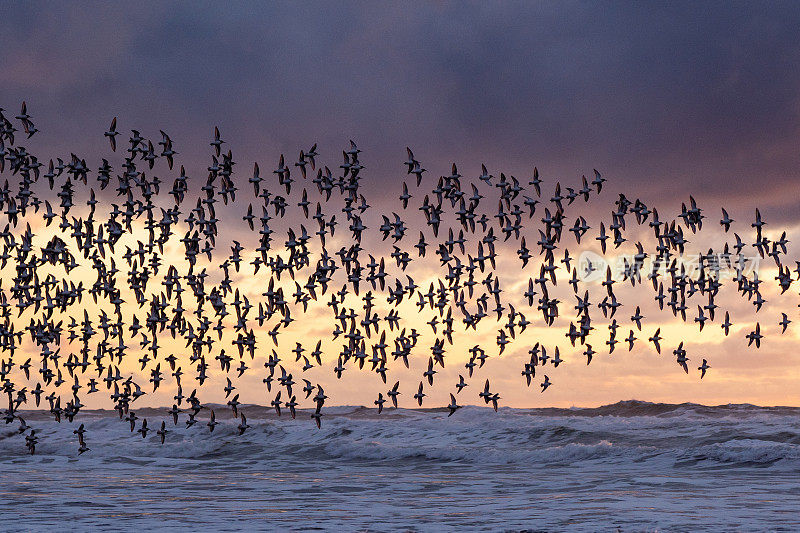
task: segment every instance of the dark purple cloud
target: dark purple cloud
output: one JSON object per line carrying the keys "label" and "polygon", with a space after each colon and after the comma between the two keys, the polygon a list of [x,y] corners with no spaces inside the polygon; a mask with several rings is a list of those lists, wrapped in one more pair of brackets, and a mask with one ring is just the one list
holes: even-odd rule
{"label": "dark purple cloud", "polygon": [[445,172],[448,162],[458,161],[463,174],[477,172],[480,163],[524,177],[536,163],[545,175],[572,180],[596,166],[618,179],[621,187],[652,200],[693,191],[703,200],[772,205],[772,216],[796,220],[800,210],[787,200],[798,194],[800,85],[799,8],[796,3],[681,2],[657,3],[458,3],[236,4],[139,4],[135,5],[32,3],[4,7],[0,23],[1,106],[12,109],[24,98],[43,132],[36,146],[91,155],[105,148],[101,134],[112,116],[119,116],[120,127],[157,135],[158,128],[170,132],[187,166],[204,167],[213,126],[218,124],[244,170],[255,160],[270,166],[281,151],[290,156],[316,140],[327,162],[338,161],[337,150],[353,137],[365,151],[364,157],[371,179],[390,181],[401,178],[405,145],[410,145],[431,171]]}

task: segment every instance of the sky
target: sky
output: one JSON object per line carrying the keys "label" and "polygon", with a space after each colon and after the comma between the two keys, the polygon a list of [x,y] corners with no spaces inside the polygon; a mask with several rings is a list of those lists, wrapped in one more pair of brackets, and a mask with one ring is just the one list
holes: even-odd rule
{"label": "sky", "polygon": [[[691,193],[714,219],[722,206],[743,223],[759,206],[771,230],[787,229],[800,240],[800,179],[800,49],[797,45],[800,7],[791,2],[569,2],[303,3],[238,3],[224,7],[211,3],[73,4],[30,2],[1,6],[0,107],[14,111],[24,99],[42,131],[28,144],[49,157],[75,152],[97,163],[109,150],[102,133],[116,115],[121,132],[134,128],[156,138],[160,128],[170,133],[189,171],[206,168],[214,125],[219,127],[242,172],[256,162],[269,169],[282,152],[289,157],[317,142],[323,159],[337,165],[340,151],[352,138],[363,151],[364,185],[373,206],[396,210],[407,145],[433,176],[447,174],[454,161],[465,176],[478,176],[481,165],[526,180],[536,165],[549,186],[557,180],[574,184],[597,167],[609,178],[608,193],[589,209],[607,216],[618,191],[674,214]],[[498,384],[506,406],[595,405],[633,398],[650,401],[800,405],[798,337],[792,330],[778,337],[779,309],[797,318],[796,287],[780,298],[764,290],[775,306],[756,315],[734,295],[727,303],[741,308],[740,331],[725,340],[716,325],[701,341],[694,330],[663,314],[649,322],[640,338],[659,326],[670,333],[667,354],[658,357],[644,346],[585,365],[578,354],[568,358],[547,394],[526,388],[518,373],[528,345],[540,338],[566,346],[563,337],[533,328],[516,352],[499,358],[482,374]],[[369,403],[383,385],[358,374],[330,384],[337,404]],[[668,353],[681,339],[693,344],[690,368],[707,356],[714,369],[701,383],[696,371],[687,377]],[[771,338],[759,352],[747,351],[743,333],[757,319],[770,327]],[[503,272],[511,283],[527,284],[528,275],[509,265]],[[464,368],[453,363],[438,378],[455,381]],[[432,403],[447,403],[448,386],[432,391]],[[715,244],[725,235],[719,233],[696,241]],[[412,395],[417,373],[404,374]],[[490,343],[496,331],[489,328],[480,337]],[[643,314],[657,315],[650,297]],[[255,376],[242,388],[261,386]]]}

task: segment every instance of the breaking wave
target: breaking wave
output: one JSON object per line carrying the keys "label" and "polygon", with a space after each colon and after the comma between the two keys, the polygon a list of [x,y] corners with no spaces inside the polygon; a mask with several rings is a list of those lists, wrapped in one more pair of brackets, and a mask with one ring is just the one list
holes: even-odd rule
{"label": "breaking wave", "polygon": [[[57,424],[34,412],[27,414],[28,423],[38,429],[41,438],[36,455],[56,460],[143,463],[173,463],[178,460],[232,464],[242,468],[263,463],[390,462],[399,466],[429,461],[495,465],[583,465],[596,467],[651,463],[655,466],[676,468],[705,467],[725,468],[754,467],[800,470],[800,409],[788,407],[761,407],[749,405],[706,406],[694,404],[664,404],[629,401],[595,408],[500,409],[498,413],[482,407],[465,407],[449,418],[446,410],[388,410],[379,416],[375,410],[362,407],[333,407],[327,410],[321,431],[311,430],[309,412],[299,411],[296,421],[259,406],[245,407],[251,427],[240,437],[229,409],[216,409],[219,425],[212,435],[205,425],[209,413],[201,412],[196,426],[186,430],[183,416],[177,426],[159,409],[143,409],[136,412],[142,418],[148,418],[153,430],[146,439],[135,433],[117,443],[120,427],[127,425],[113,413],[96,411],[83,416],[89,452],[77,459],[77,438],[72,434],[78,422]],[[12,424],[0,428],[0,450],[4,461],[25,459],[25,444]],[[162,447],[155,432],[162,419],[167,419],[169,433]]]}

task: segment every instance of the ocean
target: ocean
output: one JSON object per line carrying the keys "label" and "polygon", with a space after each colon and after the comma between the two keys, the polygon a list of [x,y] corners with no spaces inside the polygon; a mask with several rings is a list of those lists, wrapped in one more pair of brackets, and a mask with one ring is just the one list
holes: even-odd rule
{"label": "ocean", "polygon": [[[176,427],[169,418],[165,445],[156,434],[166,410],[138,409],[137,414],[148,419],[151,432],[145,440],[112,412],[89,411],[74,422],[57,424],[40,413],[22,413],[28,424],[41,430],[35,456],[28,455],[17,421],[0,427],[0,491],[0,528],[5,531],[69,530],[197,530],[472,531],[711,531],[800,531],[800,408],[785,407],[673,405],[630,401],[597,408],[531,409],[464,407],[448,418],[446,409],[386,410],[381,414],[363,407],[330,407],[318,431],[307,411],[299,411],[296,421],[261,407],[244,406],[251,427],[240,437],[229,409],[216,409],[219,424],[211,435],[206,426],[208,412],[198,414],[199,424],[186,430],[184,414]],[[89,451],[79,457],[75,427],[84,422]]]}

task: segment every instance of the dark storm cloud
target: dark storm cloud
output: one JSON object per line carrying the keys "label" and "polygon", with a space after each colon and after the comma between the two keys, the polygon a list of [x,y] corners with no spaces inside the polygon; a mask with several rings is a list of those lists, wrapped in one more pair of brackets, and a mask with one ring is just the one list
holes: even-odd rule
{"label": "dark storm cloud", "polygon": [[255,160],[269,167],[281,151],[288,155],[318,140],[326,162],[337,163],[337,150],[353,137],[365,151],[365,161],[372,179],[390,181],[401,177],[405,146],[410,144],[428,169],[441,174],[455,160],[464,174],[476,172],[480,163],[524,177],[535,163],[546,175],[573,179],[597,166],[616,178],[623,187],[652,200],[691,189],[702,199],[746,205],[755,201],[773,205],[773,217],[798,218],[800,210],[787,200],[798,196],[800,87],[799,7],[790,3],[528,3],[459,3],[239,4],[224,8],[210,4],[127,5],[43,4],[3,5],[0,104],[10,109],[26,98],[43,134],[39,142],[59,151],[80,150],[88,154],[103,148],[100,133],[113,115],[119,115],[121,128],[138,127],[151,136],[161,127],[172,134],[184,159],[204,168],[212,127],[218,123],[244,170]]}

